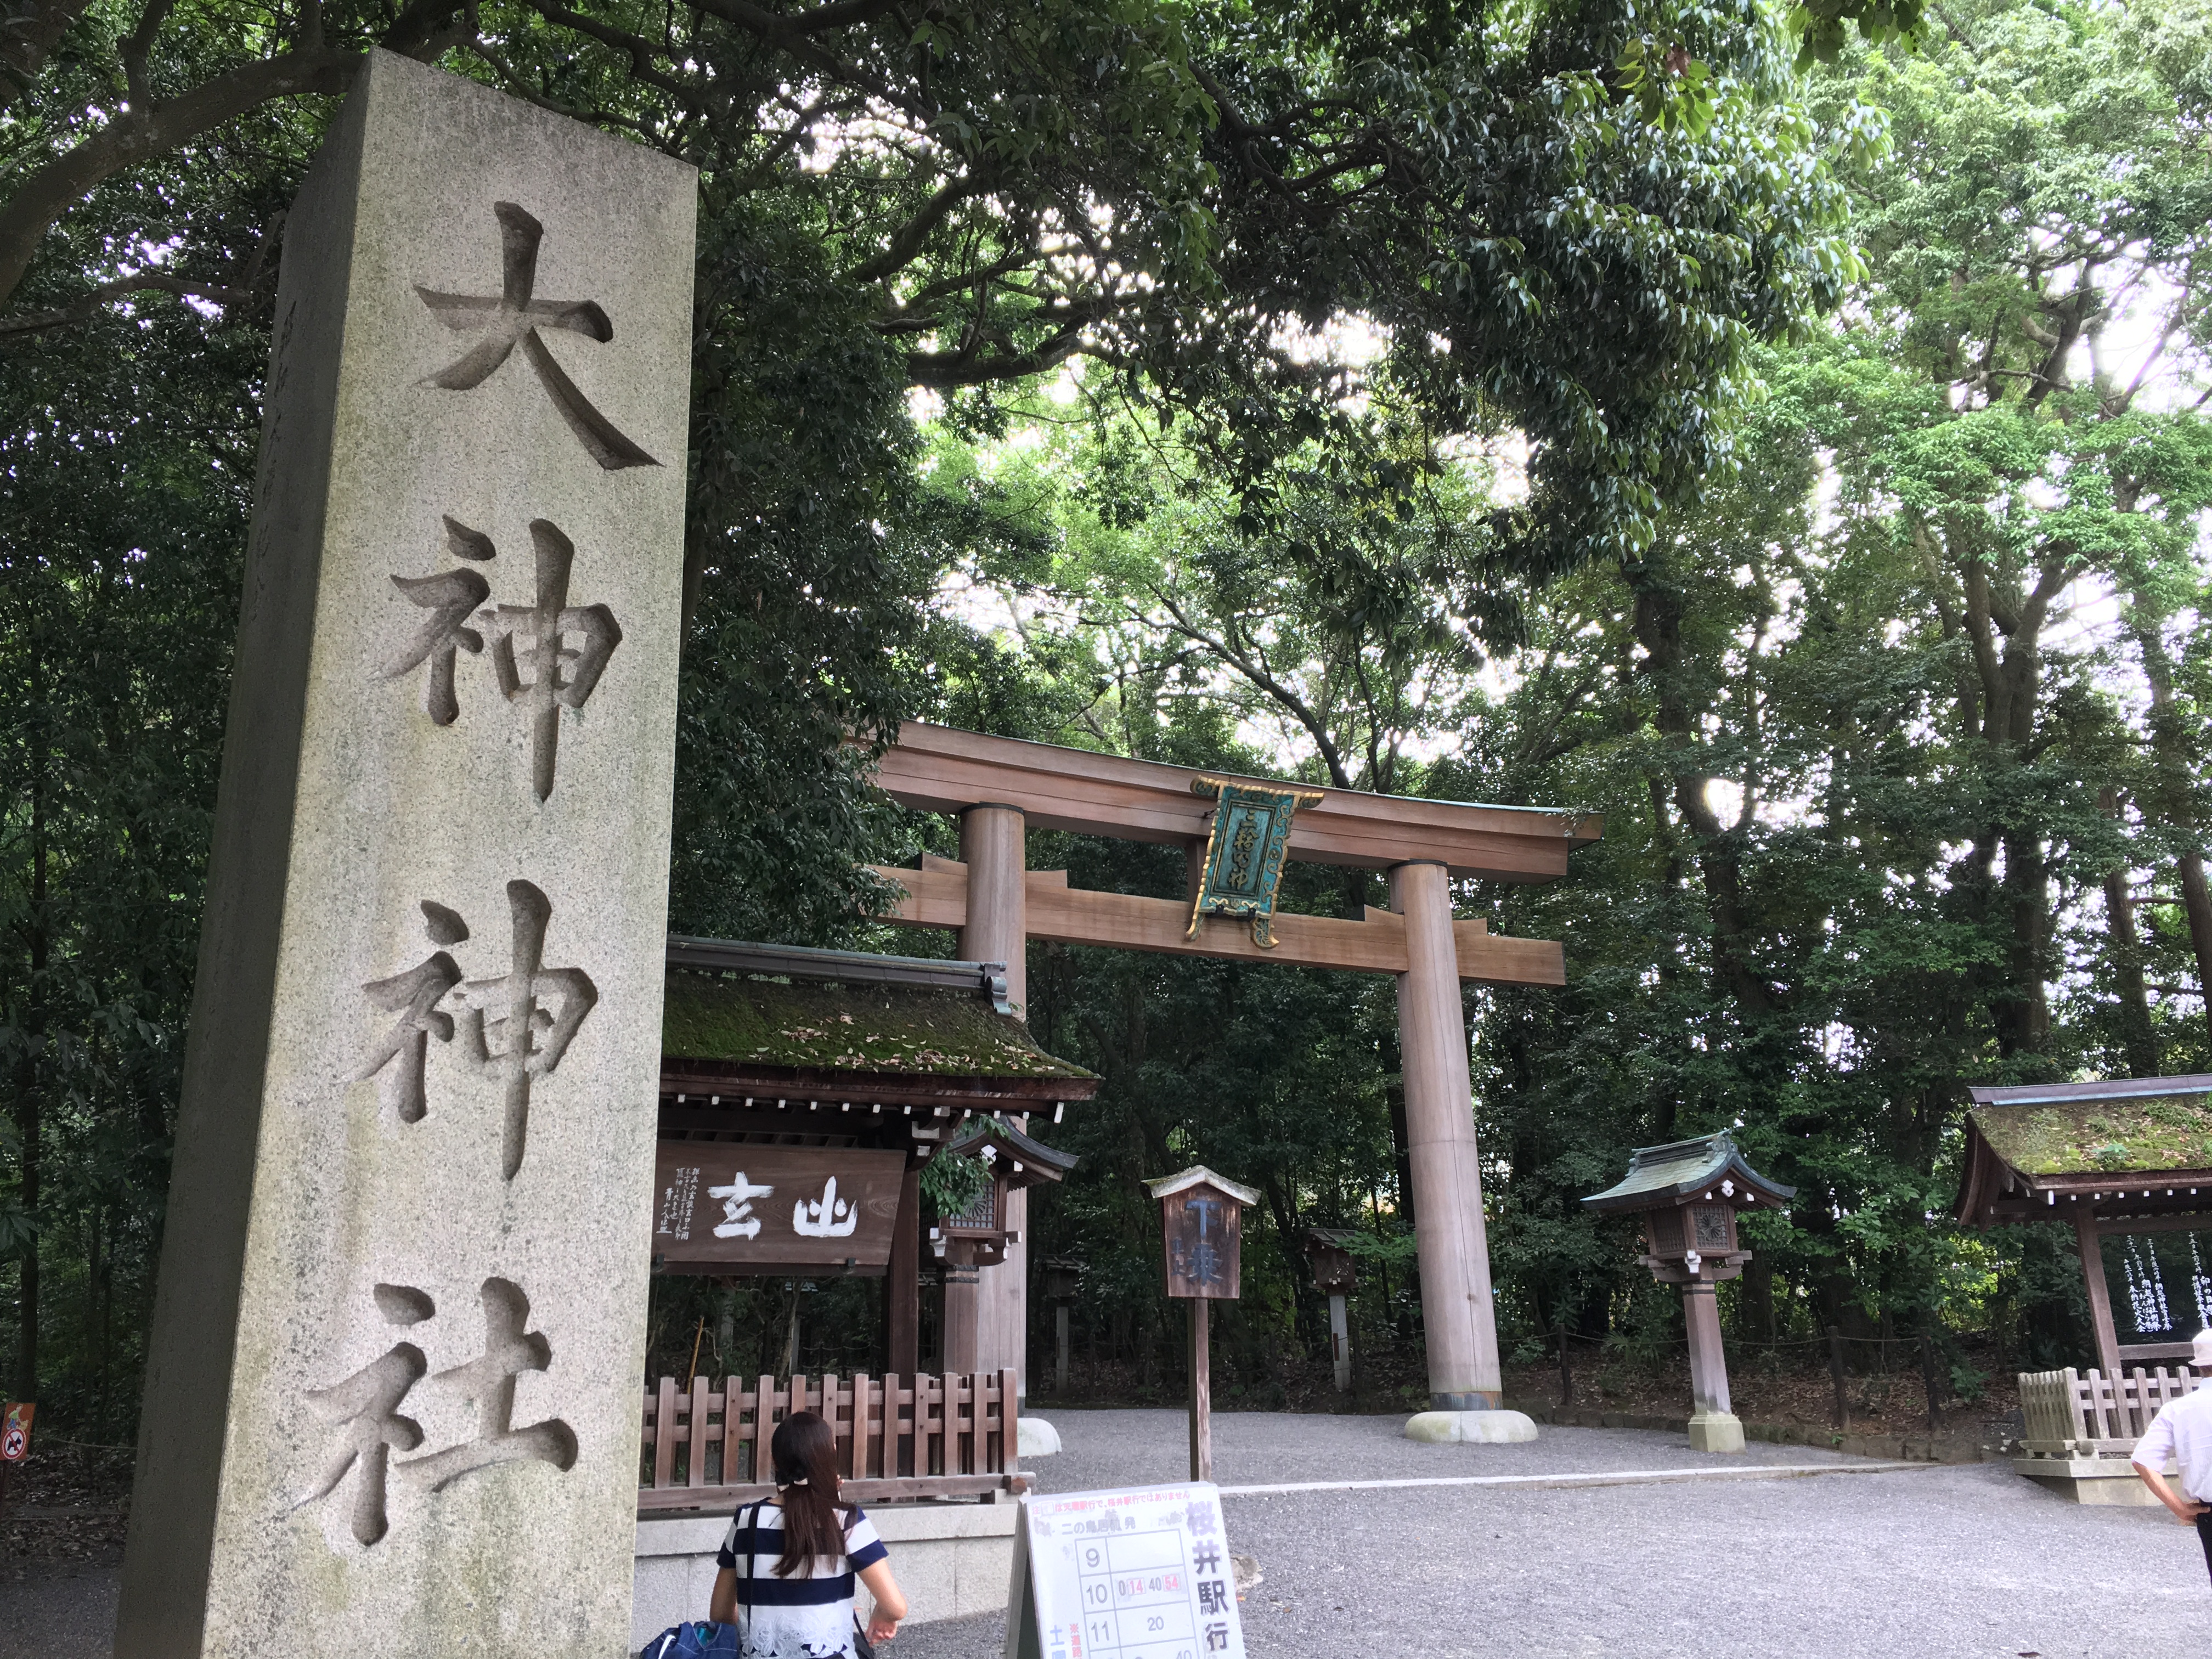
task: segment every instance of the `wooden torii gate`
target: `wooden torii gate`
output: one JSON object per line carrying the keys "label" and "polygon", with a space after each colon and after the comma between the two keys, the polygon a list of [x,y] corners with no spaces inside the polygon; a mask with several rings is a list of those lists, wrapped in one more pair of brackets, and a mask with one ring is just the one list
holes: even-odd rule
{"label": "wooden torii gate", "polygon": [[[1601,819],[1560,811],[1469,805],[1330,790],[1293,817],[1288,857],[1389,872],[1391,908],[1354,920],[1275,914],[1276,949],[1260,948],[1243,921],[1209,915],[1190,939],[1188,902],[1069,888],[1065,872],[1026,869],[1027,827],[1187,847],[1194,872],[1206,843],[1213,802],[1193,792],[1193,781],[1219,775],[908,721],[878,766],[876,783],[902,805],[960,815],[962,860],[925,858],[919,871],[877,867],[907,895],[889,921],[957,930],[963,959],[1005,962],[1011,1003],[1026,1015],[1026,945],[1030,939],[1393,975],[1397,978],[1407,1121],[1432,1409],[1497,1409],[1501,1381],[1471,1100],[1469,1054],[1459,981],[1554,987],[1565,982],[1561,945],[1492,935],[1484,922],[1452,917],[1450,876],[1536,884],[1566,873],[1569,852],[1599,837]],[[1024,1368],[1026,1237],[985,1275],[978,1333],[979,1365]],[[1025,1200],[1018,1196],[1007,1224],[1025,1232]]]}

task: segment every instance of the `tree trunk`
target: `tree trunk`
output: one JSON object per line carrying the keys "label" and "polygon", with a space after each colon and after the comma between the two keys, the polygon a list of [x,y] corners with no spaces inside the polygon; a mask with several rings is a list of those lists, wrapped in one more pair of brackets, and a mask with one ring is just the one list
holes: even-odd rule
{"label": "tree trunk", "polygon": [[[2144,978],[2142,947],[2136,926],[2127,866],[2122,864],[2107,873],[2104,881],[2108,934],[2107,957],[2118,999],[2122,1045],[2131,1073],[2138,1078],[2160,1074],[2160,1054],[2151,1018]],[[2109,787],[2100,792],[2100,808],[2116,819],[2122,816],[2118,790]]]}
{"label": "tree trunk", "polygon": [[26,943],[28,965],[15,1115],[19,1143],[18,1198],[31,1229],[20,1254],[20,1310],[16,1398],[31,1402],[39,1398],[40,1361],[41,1158],[40,1064],[46,1032],[46,976],[49,967],[47,746],[43,717],[45,685],[33,645],[29,733],[28,811],[32,873]]}
{"label": "tree trunk", "polygon": [[2050,1013],[2045,982],[2051,919],[2046,854],[2039,835],[2031,829],[2004,836],[2005,870],[2002,884],[2002,901],[2011,924],[2005,983],[1992,1001],[2001,1054],[2008,1054],[2040,1053],[2050,1033]]}
{"label": "tree trunk", "polygon": [[[2159,779],[2157,815],[2166,825],[2183,830],[2192,843],[2197,838],[2185,815],[2193,746],[2176,705],[2172,667],[2160,632],[2161,617],[2137,614],[2131,621],[2153,698],[2149,723],[2152,753]],[[2185,916],[2198,971],[2209,1034],[2212,1034],[2212,889],[2209,889],[2202,853],[2192,848],[2177,860]]]}
{"label": "tree trunk", "polygon": [[1632,623],[1656,698],[1655,721],[1668,754],[1677,758],[1671,770],[1674,807],[1694,836],[1694,858],[1705,890],[1711,930],[1712,969],[1717,989],[1734,997],[1747,1016],[1769,1014],[1778,1006],[1775,988],[1759,973],[1741,870],[1741,836],[1719,821],[1706,793],[1712,778],[1696,763],[1699,710],[1686,694],[1682,679],[1682,598],[1646,563],[1626,574],[1634,598]]}

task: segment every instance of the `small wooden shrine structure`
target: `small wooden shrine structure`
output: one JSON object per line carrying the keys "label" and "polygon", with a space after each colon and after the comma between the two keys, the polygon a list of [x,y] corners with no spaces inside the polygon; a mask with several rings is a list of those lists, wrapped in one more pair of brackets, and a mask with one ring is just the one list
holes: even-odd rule
{"label": "small wooden shrine structure", "polygon": [[[2091,1316],[2097,1370],[2108,1379],[2147,1362],[2190,1358],[2191,1337],[2212,1319],[2212,1256],[2191,1234],[2212,1231],[2212,1075],[2191,1075],[2057,1085],[1972,1087],[1957,1218],[1979,1226],[2053,1219],[2075,1230]],[[2122,1341],[2116,1321],[2110,1273],[2118,1269],[2132,1341]]]}
{"label": "small wooden shrine structure", "polygon": [[1347,1297],[1358,1288],[1357,1264],[1349,1245],[1361,1236],[1348,1231],[1308,1227],[1303,1234],[1303,1249],[1317,1291],[1328,1299],[1334,1383],[1339,1392],[1349,1391],[1351,1384],[1351,1357],[1349,1345]]}
{"label": "small wooden shrine structure", "polygon": [[1752,1255],[1737,1239],[1736,1212],[1741,1209],[1780,1206],[1796,1189],[1771,1182],[1750,1166],[1727,1132],[1632,1151],[1629,1171],[1617,1186],[1581,1200],[1586,1208],[1601,1213],[1634,1213],[1642,1217],[1645,1252],[1638,1259],[1659,1281],[1682,1286],[1693,1403],[1688,1433],[1692,1447],[1708,1452],[1741,1452],[1746,1444],[1741,1423],[1732,1411],[1717,1301],[1717,1284],[1737,1277]]}
{"label": "small wooden shrine structure", "polygon": [[959,1213],[941,1216],[931,1231],[931,1247],[940,1261],[945,1288],[943,1352],[947,1371],[971,1371],[978,1365],[979,1270],[1003,1263],[1009,1246],[1018,1242],[1018,1231],[1009,1224],[1010,1195],[1042,1182],[1059,1183],[1078,1162],[1078,1158],[1045,1145],[998,1115],[972,1118],[945,1149],[948,1155],[974,1158],[985,1166],[988,1177],[974,1201]]}
{"label": "small wooden shrine structure", "polygon": [[963,1242],[947,1255],[1004,1252],[1006,1194],[1016,1183],[1060,1177],[1075,1161],[996,1118],[1006,1109],[1058,1118],[1067,1103],[1092,1098],[1100,1079],[1039,1049],[1007,1003],[1001,965],[675,937],[668,945],[653,1243],[654,1272],[723,1276],[885,1277],[887,1376],[661,1379],[645,1396],[642,1510],[722,1506],[762,1492],[759,1450],[775,1422],[794,1409],[816,1409],[832,1423],[850,1491],[862,1499],[972,1495],[1015,1480],[1019,1382],[1012,1368],[978,1368],[974,1359],[974,1287],[947,1280],[941,1375],[920,1374],[921,1278],[927,1239],[920,1170],[948,1149],[987,1157],[994,1173],[978,1212],[939,1220],[939,1233]]}

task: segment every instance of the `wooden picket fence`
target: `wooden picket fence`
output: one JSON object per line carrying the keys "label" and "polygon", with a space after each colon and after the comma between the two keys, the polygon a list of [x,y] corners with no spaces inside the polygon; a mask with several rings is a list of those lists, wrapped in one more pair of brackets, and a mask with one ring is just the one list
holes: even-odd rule
{"label": "wooden picket fence", "polygon": [[2206,1382],[2185,1365],[2171,1375],[2163,1366],[2149,1372],[2140,1367],[2110,1378],[2094,1370],[2084,1374],[2070,1370],[2019,1374],[2023,1425],[2021,1449],[2029,1455],[2061,1456],[2127,1455],[2163,1404],[2181,1398]]}
{"label": "wooden picket fence", "polygon": [[665,1376],[645,1394],[639,1509],[647,1511],[728,1507],[771,1494],[767,1445],[776,1425],[796,1410],[822,1414],[836,1433],[842,1493],[854,1502],[959,1497],[1027,1490],[1018,1469],[1018,1390],[1017,1373],[1011,1369],[969,1375],[793,1377],[786,1384],[769,1376],[756,1379],[693,1377],[688,1389]]}

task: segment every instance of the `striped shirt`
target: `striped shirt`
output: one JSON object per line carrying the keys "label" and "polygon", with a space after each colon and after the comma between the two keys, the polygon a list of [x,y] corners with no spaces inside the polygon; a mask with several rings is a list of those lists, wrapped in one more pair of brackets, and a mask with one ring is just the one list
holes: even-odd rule
{"label": "striped shirt", "polygon": [[[782,1511],[773,1499],[740,1507],[735,1513],[717,1558],[720,1568],[736,1571],[737,1622],[743,1659],[832,1659],[853,1654],[855,1573],[887,1559],[888,1553],[872,1523],[857,1506],[846,1510],[842,1559],[813,1558],[805,1572],[781,1579],[775,1572],[783,1552]],[[757,1521],[749,1562],[742,1558],[748,1525]]]}

